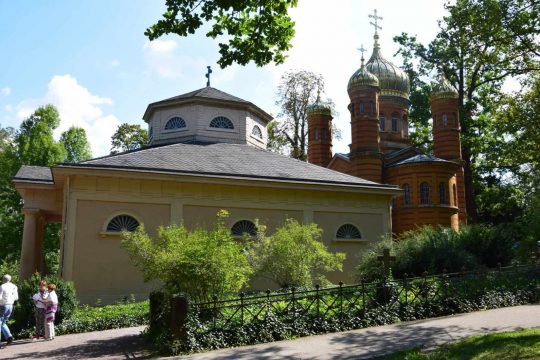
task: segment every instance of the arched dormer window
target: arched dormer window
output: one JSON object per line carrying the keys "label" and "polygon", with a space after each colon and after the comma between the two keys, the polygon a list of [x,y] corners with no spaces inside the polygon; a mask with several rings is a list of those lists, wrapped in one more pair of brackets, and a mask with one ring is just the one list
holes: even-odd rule
{"label": "arched dormer window", "polygon": [[448,118],[446,113],[443,113],[442,116],[442,123],[443,127],[446,127],[448,122]]}
{"label": "arched dormer window", "polygon": [[426,205],[430,204],[430,187],[428,183],[424,182],[420,184],[420,204],[422,205]]}
{"label": "arched dormer window", "polygon": [[372,101],[370,101],[369,106],[369,114],[374,114],[375,110],[374,102]]}
{"label": "arched dormer window", "polygon": [[128,231],[132,232],[136,230],[140,224],[135,218],[129,215],[125,214],[120,214],[122,215],[118,215],[111,219],[107,225],[106,230],[108,232],[117,232]]}
{"label": "arched dormer window", "polygon": [[361,239],[362,237],[361,233],[357,227],[351,224],[345,224],[341,226],[337,229],[336,235],[336,239],[341,240],[350,240]]}
{"label": "arched dormer window", "polygon": [[254,125],[252,131],[251,135],[259,139],[263,139],[262,131],[258,125]]}
{"label": "arched dormer window", "polygon": [[231,231],[232,236],[238,237],[247,235],[250,236],[256,236],[257,232],[257,228],[255,224],[251,221],[247,220],[242,220],[238,221],[232,226]]}
{"label": "arched dormer window", "polygon": [[365,107],[364,103],[360,102],[362,103],[359,103],[359,106],[360,112],[362,115],[365,111]]}
{"label": "arched dormer window", "polygon": [[210,128],[225,129],[234,129],[234,126],[231,120],[227,118],[222,116],[219,116],[212,119],[209,126]]}
{"label": "arched dormer window", "polygon": [[440,183],[439,184],[439,200],[440,204],[447,205],[448,203],[448,195],[446,185],[442,182]]}
{"label": "arched dormer window", "polygon": [[398,122],[397,115],[393,114],[391,120],[391,128],[393,132],[397,132],[398,130]]}
{"label": "arched dormer window", "polygon": [[380,131],[385,131],[385,118],[383,113],[381,116],[380,114],[379,121],[379,125]]}
{"label": "arched dormer window", "polygon": [[404,193],[403,198],[403,202],[404,206],[406,206],[410,205],[411,199],[410,185],[407,183],[406,182],[403,186]]}
{"label": "arched dormer window", "polygon": [[180,117],[176,116],[168,120],[165,126],[165,130],[172,130],[186,128],[186,124],[185,120]]}

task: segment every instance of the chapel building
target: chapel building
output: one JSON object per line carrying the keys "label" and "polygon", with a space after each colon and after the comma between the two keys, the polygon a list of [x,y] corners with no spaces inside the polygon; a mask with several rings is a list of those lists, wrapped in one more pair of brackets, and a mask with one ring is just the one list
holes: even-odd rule
{"label": "chapel building", "polygon": [[430,98],[433,123],[433,141],[434,155],[427,154],[422,150],[412,146],[409,137],[408,113],[410,104],[409,96],[410,88],[409,79],[405,72],[382,56],[377,32],[374,37],[373,52],[366,65],[362,56],[360,68],[350,77],[347,87],[350,100],[348,107],[351,118],[351,141],[349,154],[332,153],[332,117],[330,108],[318,99],[308,110],[308,162],[330,169],[379,183],[398,185],[404,192],[392,200],[392,213],[393,233],[398,234],[424,225],[447,226],[457,230],[460,223],[467,223],[463,163],[461,154],[458,94],[442,76],[434,88]]}

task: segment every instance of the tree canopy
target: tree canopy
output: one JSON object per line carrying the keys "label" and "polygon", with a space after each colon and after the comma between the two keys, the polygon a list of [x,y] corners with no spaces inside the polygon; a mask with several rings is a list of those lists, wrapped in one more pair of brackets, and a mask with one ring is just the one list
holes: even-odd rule
{"label": "tree canopy", "polygon": [[115,154],[120,152],[129,151],[135,150],[144,147],[148,142],[148,132],[139,125],[124,123],[118,127],[116,131],[111,138],[111,154]]}
{"label": "tree canopy", "polygon": [[288,10],[297,5],[297,0],[166,0],[167,9],[162,18],[144,32],[151,41],[165,34],[173,33],[184,37],[192,34],[207,22],[212,25],[205,36],[213,38],[221,37],[229,41],[219,43],[220,58],[217,63],[224,68],[235,62],[243,66],[252,61],[259,67],[274,62],[279,65],[284,62],[286,52],[291,46],[291,41],[294,35],[294,23],[288,14]]}
{"label": "tree canopy", "polygon": [[90,159],[92,156],[89,143],[86,134],[85,129],[73,126],[66,131],[61,135],[60,142],[63,146],[66,151],[66,155],[65,162],[71,163],[75,163]]}

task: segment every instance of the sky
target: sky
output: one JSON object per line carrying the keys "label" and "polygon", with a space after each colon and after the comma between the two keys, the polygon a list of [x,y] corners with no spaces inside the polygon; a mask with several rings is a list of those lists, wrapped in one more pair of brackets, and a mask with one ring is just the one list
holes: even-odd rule
{"label": "sky", "polygon": [[391,38],[403,32],[418,36],[420,42],[427,43],[437,34],[439,20],[445,15],[444,0],[376,0],[299,0],[298,7],[291,10],[291,15],[296,24],[296,34],[284,65],[259,67],[252,64],[221,69],[217,66],[219,40],[206,39],[204,28],[186,39],[175,35],[165,36],[151,42],[144,36],[145,29],[160,19],[165,9],[165,0],[69,0],[27,1],[0,0],[0,127],[16,127],[39,106],[52,103],[60,110],[61,124],[55,133],[56,138],[72,125],[86,129],[94,156],[107,155],[110,149],[110,138],[120,123],[138,124],[146,128],[142,116],[149,103],[201,88],[206,85],[206,65],[212,66],[211,86],[252,102],[274,116],[280,111],[275,104],[279,79],[288,70],[307,70],[323,75],[326,86],[324,97],[334,100],[338,114],[333,121],[342,133],[342,139],[334,143],[334,152],[347,152],[350,139],[347,86],[348,79],[360,65],[360,54],[357,49],[362,45],[369,50],[364,57],[369,58],[372,50],[374,30],[367,15],[376,8],[381,17],[380,41],[383,55],[399,66],[401,59],[393,56],[399,48]]}

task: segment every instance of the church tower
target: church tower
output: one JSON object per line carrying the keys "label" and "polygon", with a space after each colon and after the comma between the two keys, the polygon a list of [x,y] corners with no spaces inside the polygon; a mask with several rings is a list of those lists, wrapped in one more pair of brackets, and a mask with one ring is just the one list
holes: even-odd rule
{"label": "church tower", "polygon": [[459,211],[459,219],[461,223],[467,224],[467,217],[465,203],[465,193],[464,174],[460,140],[460,128],[458,98],[458,94],[441,74],[439,82],[434,88],[430,98],[433,124],[434,155],[439,158],[455,162],[458,166],[455,188],[452,195],[454,206],[458,205]]}
{"label": "church tower", "polygon": [[308,107],[307,112],[308,134],[308,147],[307,154],[309,163],[325,167],[327,167],[332,158],[332,117],[330,107],[320,101],[320,94],[318,94],[316,102]]}
{"label": "church tower", "polygon": [[382,182],[382,155],[380,149],[379,129],[378,118],[379,90],[380,90],[378,78],[367,70],[362,55],[361,62],[361,67],[350,78],[347,89],[350,99],[350,103],[348,107],[351,115],[351,141],[349,158],[351,163],[351,170],[350,174],[359,177],[376,182]]}

